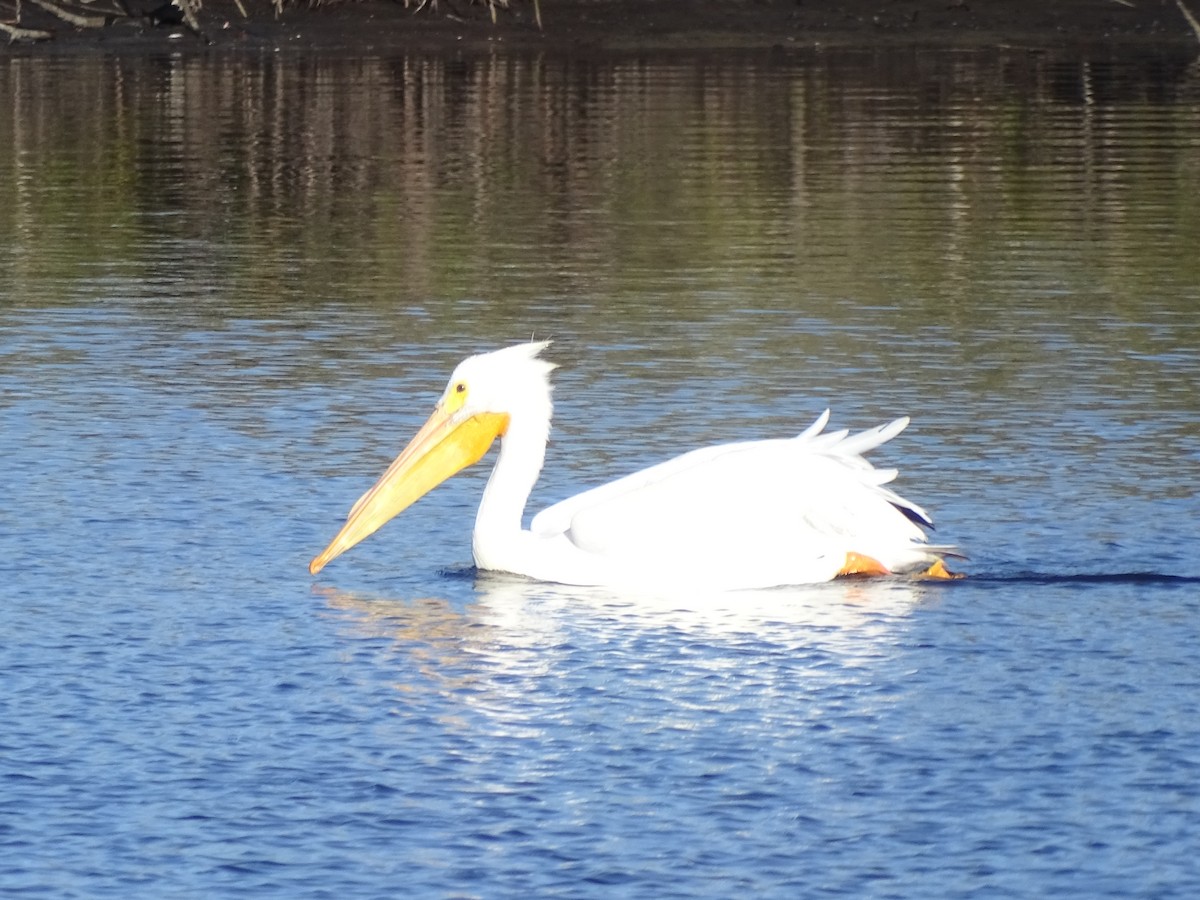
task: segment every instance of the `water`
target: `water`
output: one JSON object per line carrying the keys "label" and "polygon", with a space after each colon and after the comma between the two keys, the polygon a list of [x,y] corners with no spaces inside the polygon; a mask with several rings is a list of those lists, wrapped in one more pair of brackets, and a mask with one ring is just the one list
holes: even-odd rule
{"label": "water", "polygon": [[[1200,88],[1186,60],[896,51],[788,57],[549,58],[6,60],[0,73],[11,107],[0,121],[0,449],[4,465],[0,536],[4,639],[0,647],[0,889],[12,896],[963,896],[1192,896],[1200,886],[1198,634],[1200,347]],[[864,427],[905,412],[915,424],[875,459],[901,468],[899,489],[934,513],[938,539],[964,547],[970,579],[952,584],[846,583],[727,596],[653,596],[528,584],[472,570],[468,534],[486,471],[464,473],[311,580],[304,566],[423,418],[459,357],[533,336],[552,336],[559,371],[555,437],[533,507],[705,442],[797,432],[829,404],[837,426]]]}

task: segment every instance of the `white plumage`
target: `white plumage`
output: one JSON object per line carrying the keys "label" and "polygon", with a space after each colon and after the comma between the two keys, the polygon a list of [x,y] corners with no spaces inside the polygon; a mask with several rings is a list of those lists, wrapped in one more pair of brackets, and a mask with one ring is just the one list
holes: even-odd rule
{"label": "white plumage", "polygon": [[876,469],[862,456],[904,430],[906,418],[850,436],[847,431],[825,432],[828,410],[798,437],[726,444],[696,450],[552,505],[534,517],[529,529],[522,529],[523,510],[542,467],[552,414],[550,373],[555,366],[539,356],[549,342],[537,342],[472,357],[458,365],[432,417],[374,487],[355,505],[342,531],[310,567],[314,573],[449,476],[479,459],[496,436],[501,436],[500,452],[480,505],[472,540],[478,568],[510,572],[545,581],[584,585],[740,589],[823,582],[843,574],[932,571],[944,574],[940,561],[952,548],[927,544],[923,525],[931,524],[924,510],[885,487],[897,476],[895,469]]}

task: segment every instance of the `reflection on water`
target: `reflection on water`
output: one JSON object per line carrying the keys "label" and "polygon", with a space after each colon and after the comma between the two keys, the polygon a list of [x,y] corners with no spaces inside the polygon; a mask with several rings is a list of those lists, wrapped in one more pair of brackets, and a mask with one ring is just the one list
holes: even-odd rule
{"label": "reflection on water", "polygon": [[558,653],[574,651],[568,633],[580,629],[602,633],[606,630],[656,631],[708,641],[782,641],[824,650],[844,666],[879,655],[884,643],[893,640],[913,607],[946,590],[947,586],[902,581],[854,582],[757,591],[667,595],[543,584],[494,573],[480,573],[471,602],[462,606],[447,598],[424,597],[404,600],[356,594],[324,586],[313,588],[332,609],[352,613],[353,628],[361,635],[392,638],[399,652],[419,660],[422,677],[449,678],[469,661],[470,670],[494,667],[497,672],[543,673],[556,665]]}
{"label": "reflection on water", "polygon": [[[894,50],[768,56],[308,58],[304,57],[0,58],[0,303],[0,573],[5,591],[0,893],[320,896],[632,894],[643,896],[1196,896],[1200,875],[1190,839],[1200,828],[1194,650],[1200,343],[1200,96],[1190,59]],[[453,479],[311,582],[305,564],[420,421],[461,356],[532,337],[554,337],[556,426],[534,508],[703,443],[795,433],[831,405],[834,427],[865,428],[907,412],[914,424],[877,458],[938,521],[935,540],[966,548],[974,577],[952,585],[840,584],[709,598],[638,596],[464,576],[483,470]]]}
{"label": "reflection on water", "polygon": [[[901,668],[914,643],[912,613],[948,587],[897,583],[850,583],[770,591],[665,597],[561,587],[482,575],[469,601],[427,597],[403,601],[318,587],[317,593],[339,617],[348,646],[384,642],[374,659],[394,696],[378,700],[400,717],[436,719],[440,734],[429,733],[430,740],[449,743],[514,739],[528,742],[529,765],[538,772],[562,772],[593,755],[621,765],[621,754],[654,746],[667,755],[695,754],[696,764],[726,771],[760,736],[770,741],[776,728],[793,735],[838,725],[838,715],[875,716],[877,705],[903,692],[895,682],[880,690],[880,671]],[[724,729],[735,728],[740,736],[721,748]],[[724,756],[725,763],[699,762],[707,756]]]}
{"label": "reflection on water", "polygon": [[[9,58],[0,69],[0,84],[13,101],[0,116],[0,164],[15,176],[5,183],[0,228],[7,268],[22,283],[52,278],[75,291],[134,291],[219,273],[221,306],[242,309],[353,304],[405,310],[394,331],[418,338],[444,332],[466,315],[480,332],[546,322],[651,321],[664,305],[703,328],[711,305],[727,308],[754,282],[778,312],[792,308],[798,294],[822,301],[820,320],[848,325],[860,309],[904,304],[947,326],[979,313],[978,292],[1082,288],[1132,310],[1151,299],[1133,289],[1149,264],[1166,263],[1163,277],[1197,282],[1192,248],[1200,239],[1189,198],[1197,191],[1193,122],[1200,89],[1186,62],[1160,58],[1087,62],[1026,53],[846,53],[756,61],[724,56],[660,63],[532,57],[337,59],[167,57],[150,63],[118,58],[71,61],[71,78],[62,77],[66,61]],[[689,295],[661,289],[664,274],[687,284]],[[125,276],[136,284],[106,286],[104,278]],[[738,330],[754,340],[758,323],[747,321]]]}

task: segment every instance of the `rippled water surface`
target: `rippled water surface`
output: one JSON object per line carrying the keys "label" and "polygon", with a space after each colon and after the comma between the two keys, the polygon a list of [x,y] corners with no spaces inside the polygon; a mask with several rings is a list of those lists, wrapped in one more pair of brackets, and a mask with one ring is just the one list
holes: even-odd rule
{"label": "rippled water surface", "polygon": [[[0,891],[7,896],[227,896],[1194,896],[1200,889],[1200,681],[1195,662],[1200,630],[1200,82],[1189,60],[890,50],[885,53],[556,60],[524,57],[367,59],[227,58],[0,60],[6,107],[0,114],[0,598]],[[533,336],[555,338],[557,426],[535,506],[705,442],[795,433],[830,405],[836,427],[864,427],[907,413],[914,424],[874,458],[902,470],[897,487],[935,515],[938,540],[963,546],[969,579],[951,584],[856,582],[732,595],[659,596],[559,588],[474,572],[468,536],[487,466],[454,479],[312,580],[305,565],[426,414],[459,357]]]}

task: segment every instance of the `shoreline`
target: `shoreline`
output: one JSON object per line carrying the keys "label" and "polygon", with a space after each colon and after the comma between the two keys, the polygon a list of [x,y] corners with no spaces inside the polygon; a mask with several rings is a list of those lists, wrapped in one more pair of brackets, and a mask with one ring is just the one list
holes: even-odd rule
{"label": "shoreline", "polygon": [[[408,9],[398,0],[368,0],[286,8],[278,19],[267,0],[242,0],[243,18],[236,0],[206,0],[198,14],[199,34],[182,24],[164,24],[150,12],[160,0],[127,0],[134,17],[108,16],[100,27],[76,27],[26,0],[15,28],[50,37],[11,42],[1,51],[13,55],[238,51],[351,53],[361,55],[402,52],[495,51],[609,52],[695,50],[811,50],[826,47],[1002,47],[1035,50],[1094,50],[1200,51],[1200,35],[1174,0],[1006,0],[1002,3],[962,0],[800,0],[539,0],[543,29],[536,27],[533,0],[513,0],[510,9],[497,8],[495,25],[485,4],[459,0],[441,0],[437,8]],[[12,25],[13,6],[7,4],[2,19]],[[1193,19],[1200,16],[1200,1],[1191,0]],[[79,7],[97,21],[96,6]]]}

